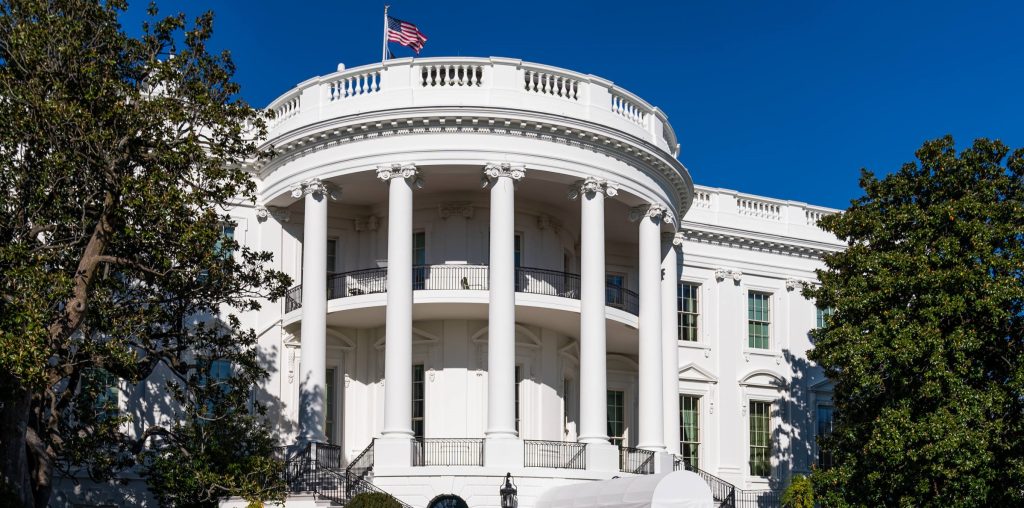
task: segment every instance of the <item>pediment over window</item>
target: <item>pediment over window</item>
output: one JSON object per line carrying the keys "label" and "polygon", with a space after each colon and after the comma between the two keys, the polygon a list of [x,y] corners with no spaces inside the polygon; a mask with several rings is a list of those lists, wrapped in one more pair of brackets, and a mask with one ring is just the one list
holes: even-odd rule
{"label": "pediment over window", "polygon": [[821,393],[832,393],[834,386],[831,380],[827,378],[823,378],[808,385],[809,391]]}
{"label": "pediment over window", "polygon": [[329,345],[335,346],[345,351],[349,351],[354,350],[356,345],[354,341],[350,339],[347,335],[333,328],[327,327],[326,330],[326,334],[328,339]]}
{"label": "pediment over window", "polygon": [[740,386],[751,387],[768,388],[780,390],[786,388],[787,384],[786,380],[774,372],[766,370],[756,370],[745,375],[739,382]]}
{"label": "pediment over window", "polygon": [[708,383],[718,383],[718,377],[700,366],[693,363],[690,363],[680,368],[678,374],[680,380]]}
{"label": "pediment over window", "polygon": [[637,362],[628,356],[616,354],[608,354],[606,358],[606,367],[608,371],[616,371],[635,372],[639,370],[639,366]]}
{"label": "pediment over window", "polygon": [[[519,324],[515,324],[515,335],[516,345],[531,348],[540,348],[542,344],[541,339],[528,328]],[[487,342],[488,328],[485,326],[471,336],[471,342],[477,344],[486,346]]]}

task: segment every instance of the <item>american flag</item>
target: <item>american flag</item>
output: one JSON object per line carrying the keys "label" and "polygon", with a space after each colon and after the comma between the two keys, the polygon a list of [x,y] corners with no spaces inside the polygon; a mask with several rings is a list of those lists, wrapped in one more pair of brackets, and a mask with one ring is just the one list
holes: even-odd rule
{"label": "american flag", "polygon": [[418,54],[422,48],[427,39],[418,29],[416,25],[388,16],[387,19],[387,41],[396,42],[404,46],[411,47]]}

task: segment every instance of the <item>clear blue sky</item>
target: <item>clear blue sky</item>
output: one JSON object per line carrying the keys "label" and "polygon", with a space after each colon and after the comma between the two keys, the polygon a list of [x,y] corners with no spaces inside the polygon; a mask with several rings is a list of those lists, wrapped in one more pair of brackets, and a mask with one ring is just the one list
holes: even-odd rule
{"label": "clear blue sky", "polygon": [[[392,15],[416,23],[429,39],[421,56],[508,56],[604,76],[666,111],[682,143],[681,160],[690,170],[696,183],[841,208],[861,192],[856,185],[860,167],[888,173],[910,159],[923,140],[950,133],[962,147],[978,136],[1000,138],[1012,147],[1024,147],[1024,2],[948,1],[671,1],[546,1],[392,0]],[[216,12],[214,46],[232,50],[244,98],[260,108],[304,79],[332,72],[340,61],[351,67],[380,60],[383,1],[158,1],[162,13],[182,11],[192,16],[208,8]],[[135,0],[123,23],[133,31],[148,0]],[[409,49],[391,44],[396,57],[412,55]]]}

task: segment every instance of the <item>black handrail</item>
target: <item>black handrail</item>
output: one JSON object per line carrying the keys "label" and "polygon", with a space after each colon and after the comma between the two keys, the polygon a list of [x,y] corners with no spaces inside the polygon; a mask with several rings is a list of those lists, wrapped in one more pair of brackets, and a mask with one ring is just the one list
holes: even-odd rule
{"label": "black handrail", "polygon": [[735,508],[736,504],[736,494],[737,490],[734,485],[691,464],[686,461],[681,457],[675,455],[674,460],[674,470],[678,471],[684,469],[693,472],[701,477],[708,485],[712,493],[714,501],[721,507],[726,508]]}
{"label": "black handrail", "polygon": [[484,450],[484,439],[435,438],[419,438],[412,441],[412,466],[483,466]]}
{"label": "black handrail", "polygon": [[629,447],[619,446],[620,467],[620,471],[635,474],[654,474],[654,460],[655,454],[653,451]]}
{"label": "black handrail", "polygon": [[736,508],[779,508],[781,505],[781,495],[779,491],[771,490],[741,490],[737,489],[735,505]]}
{"label": "black handrail", "polygon": [[586,470],[586,443],[536,440],[524,440],[524,467],[541,467]]}
{"label": "black handrail", "polygon": [[375,439],[372,439],[370,443],[356,458],[351,461],[346,469],[346,477],[350,482],[354,479],[365,480],[367,476],[371,474],[374,466],[374,449]]}
{"label": "black handrail", "polygon": [[546,295],[575,299],[580,299],[580,278],[579,274],[537,268],[519,267],[515,271],[516,292]]}
{"label": "black handrail", "polygon": [[[489,266],[482,265],[444,264],[440,265],[415,265],[412,270],[412,285],[414,290],[489,290]],[[579,300],[581,292],[580,274],[561,271],[518,266],[515,270],[515,292],[553,296]],[[329,300],[370,294],[385,293],[387,289],[387,268],[370,268],[328,275],[327,281],[327,296]],[[639,298],[637,292],[616,284],[606,283],[606,305],[637,315],[639,310]],[[285,313],[301,308],[302,286],[298,284],[287,291],[285,297]]]}

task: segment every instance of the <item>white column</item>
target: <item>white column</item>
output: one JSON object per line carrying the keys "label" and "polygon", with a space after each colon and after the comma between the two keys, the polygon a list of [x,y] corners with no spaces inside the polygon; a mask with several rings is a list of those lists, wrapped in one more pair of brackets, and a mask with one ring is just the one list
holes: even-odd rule
{"label": "white column", "polygon": [[327,442],[324,432],[326,376],[326,323],[327,293],[326,288],[327,200],[334,197],[325,184],[318,179],[310,179],[292,190],[293,197],[304,197],[304,217],[302,251],[303,264],[302,277],[302,318],[300,331],[301,337],[299,417],[299,440],[310,442]]}
{"label": "white column", "polygon": [[665,451],[664,430],[662,344],[661,266],[662,262],[660,228],[667,211],[662,205],[652,204],[631,210],[632,218],[639,221],[639,390],[638,448],[656,451]]}
{"label": "white column", "polygon": [[679,453],[680,416],[678,375],[679,367],[678,336],[678,317],[677,304],[679,279],[677,246],[682,244],[682,233],[663,233],[662,238],[662,268],[663,274],[661,288],[662,318],[662,365],[664,385],[663,394],[665,444],[669,452],[675,454]]}
{"label": "white column", "polygon": [[488,320],[488,405],[486,438],[514,438],[518,435],[515,426],[515,332],[514,197],[514,183],[525,176],[524,167],[505,163],[488,163],[483,171],[490,184],[490,252],[489,285],[490,299]]}
{"label": "white column", "polygon": [[377,177],[389,185],[387,295],[385,345],[385,402],[383,438],[409,438],[413,436],[411,423],[412,385],[412,234],[413,186],[421,186],[416,166],[411,164],[378,165]]}
{"label": "white column", "polygon": [[606,368],[605,263],[604,200],[606,195],[613,196],[617,194],[617,189],[606,181],[595,178],[589,178],[578,182],[570,192],[570,197],[581,199],[581,273],[580,360],[580,424],[579,443],[607,444],[607,373]]}

